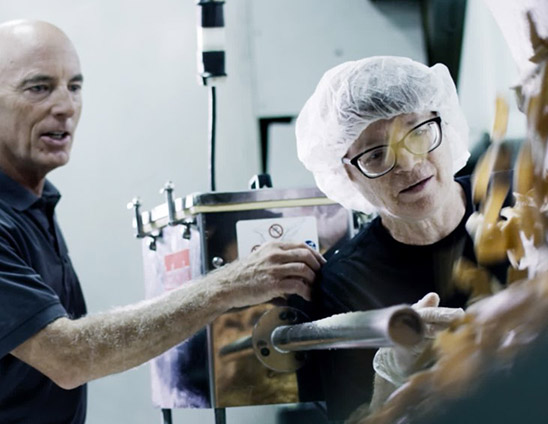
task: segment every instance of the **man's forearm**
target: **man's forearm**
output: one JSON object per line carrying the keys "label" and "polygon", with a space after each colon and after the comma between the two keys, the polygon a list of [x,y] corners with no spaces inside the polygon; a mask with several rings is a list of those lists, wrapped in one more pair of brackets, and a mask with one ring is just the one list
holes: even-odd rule
{"label": "man's forearm", "polygon": [[218,280],[217,275],[211,275],[154,299],[145,301],[108,312],[84,317],[77,320],[58,319],[18,348],[13,353],[20,358],[51,378],[62,387],[69,389],[94,379],[129,369],[145,362],[181,342],[209,323],[227,309],[227,304],[223,296],[223,282]]}
{"label": "man's forearm", "polygon": [[279,243],[269,243],[241,261],[236,261],[208,274],[196,282],[188,282],[182,287],[155,298],[108,312],[72,320],[61,318],[50,324],[13,350],[12,354],[49,377],[63,388],[72,388],[94,379],[126,370],[145,362],[184,340],[230,308],[262,303],[275,297],[287,294],[297,294],[310,299],[310,285],[324,260],[318,253],[301,244]]}

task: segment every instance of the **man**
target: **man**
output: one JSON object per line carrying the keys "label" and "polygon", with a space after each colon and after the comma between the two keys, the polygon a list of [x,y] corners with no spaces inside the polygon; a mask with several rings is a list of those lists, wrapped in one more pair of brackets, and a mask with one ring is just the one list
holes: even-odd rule
{"label": "man", "polygon": [[[463,256],[475,262],[473,243],[465,228],[467,220],[474,210],[469,178],[454,178],[455,173],[464,166],[468,157],[468,127],[459,103],[455,87],[447,68],[440,64],[429,67],[404,57],[371,57],[342,64],[326,72],[299,115],[296,128],[299,158],[313,174],[319,187],[332,199],[351,209],[376,216],[353,239],[339,249],[322,269],[321,280],[315,302],[317,318],[350,311],[375,309],[402,303],[415,304],[430,328],[439,329],[460,315],[469,298],[469,292],[455,283],[451,275],[455,261]],[[414,362],[420,351],[409,352],[381,349],[373,362],[374,350],[337,351],[321,354],[323,385],[331,418],[344,419],[358,406],[370,400],[373,370],[393,388],[400,386],[415,369]],[[502,283],[505,279],[507,263],[491,269]]]}
{"label": "man", "polygon": [[139,365],[182,341],[230,308],[265,302],[275,297],[294,293],[308,299],[310,293],[309,286],[323,261],[322,257],[304,245],[290,244],[266,245],[244,260],[227,266],[164,296],[103,314],[85,316],[86,308],[78,279],[72,267],[65,243],[54,216],[54,209],[60,195],[46,177],[52,170],[67,163],[81,110],[83,80],[78,57],[73,45],[63,32],[51,24],[34,21],[12,21],[0,25],[0,389],[0,423],[84,423],[86,408],[86,382]]}

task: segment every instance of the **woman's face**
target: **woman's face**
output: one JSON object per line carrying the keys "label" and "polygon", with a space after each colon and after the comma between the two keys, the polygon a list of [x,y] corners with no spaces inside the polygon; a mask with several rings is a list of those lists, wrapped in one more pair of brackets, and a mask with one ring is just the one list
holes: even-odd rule
{"label": "woman's face", "polygon": [[[442,207],[453,183],[452,160],[449,142],[445,139],[442,131],[441,145],[429,153],[421,155],[414,154],[404,148],[402,143],[394,147],[396,164],[392,170],[386,174],[373,179],[368,178],[364,175],[354,165],[345,164],[345,168],[350,179],[364,197],[377,208],[381,215],[386,214],[406,220],[420,220],[430,216]],[[401,140],[410,130],[423,122],[436,116],[432,113],[412,114],[400,115],[391,119],[377,121],[367,127],[350,147],[345,156],[350,159],[371,148],[380,145],[389,145],[391,140]]]}

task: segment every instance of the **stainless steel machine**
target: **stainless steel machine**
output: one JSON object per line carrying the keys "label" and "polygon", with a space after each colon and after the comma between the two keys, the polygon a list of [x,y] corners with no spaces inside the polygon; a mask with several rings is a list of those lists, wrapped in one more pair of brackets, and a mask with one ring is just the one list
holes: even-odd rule
{"label": "stainless steel machine", "polygon": [[[183,285],[188,281],[249,253],[259,245],[270,240],[304,242],[323,253],[340,241],[348,238],[354,233],[351,213],[328,199],[315,188],[293,189],[263,189],[227,193],[217,192],[194,194],[175,199],[173,195],[173,185],[167,184],[165,188],[166,202],[148,211],[141,211],[139,202],[134,200],[136,236],[143,239],[143,262],[147,297],[151,297]],[[281,298],[269,303],[231,311],[221,316],[201,332],[152,361],[153,404],[162,408],[220,408],[238,406],[298,402],[296,372],[279,372],[265,366],[252,349],[251,339],[253,328],[265,312],[286,305]]]}

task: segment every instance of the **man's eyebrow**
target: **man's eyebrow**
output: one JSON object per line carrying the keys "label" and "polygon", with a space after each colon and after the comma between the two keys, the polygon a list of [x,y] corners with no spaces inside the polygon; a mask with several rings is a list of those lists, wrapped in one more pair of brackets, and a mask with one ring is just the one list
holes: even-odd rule
{"label": "man's eyebrow", "polygon": [[23,87],[29,84],[41,83],[46,82],[50,82],[54,79],[53,78],[47,75],[36,75],[25,79],[20,83],[19,87]]}
{"label": "man's eyebrow", "polygon": [[84,80],[83,76],[82,74],[78,74],[76,75],[70,79],[70,82],[83,82]]}
{"label": "man's eyebrow", "polygon": [[[34,76],[27,78],[24,79],[19,86],[23,87],[30,84],[43,83],[51,83],[54,79],[53,77],[46,75],[39,74]],[[77,74],[70,79],[70,82],[83,82],[83,75],[81,74]]]}

